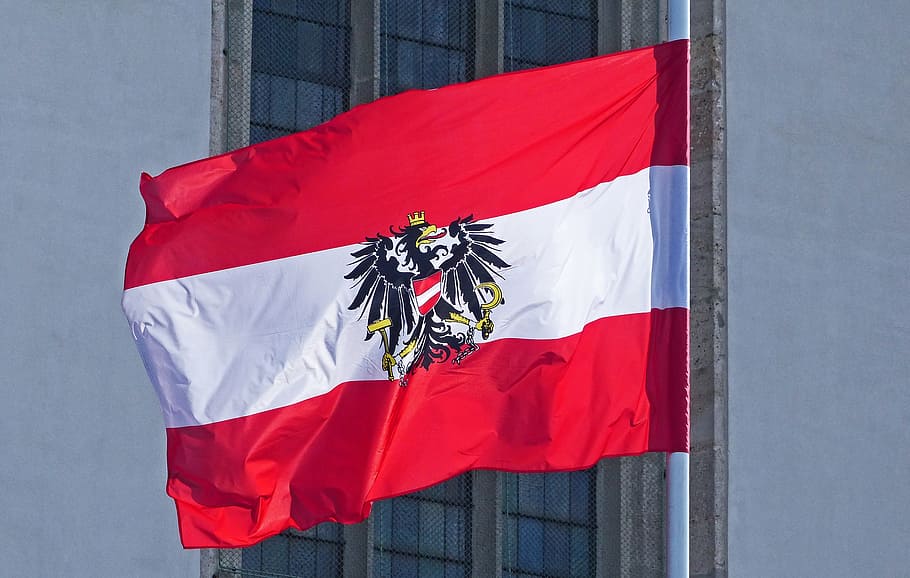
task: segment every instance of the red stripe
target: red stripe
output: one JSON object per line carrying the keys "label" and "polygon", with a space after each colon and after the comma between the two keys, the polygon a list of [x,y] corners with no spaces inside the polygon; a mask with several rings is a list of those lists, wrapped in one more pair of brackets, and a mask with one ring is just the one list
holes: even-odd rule
{"label": "red stripe", "polygon": [[386,381],[346,383],[323,396],[287,407],[224,422],[168,430],[169,494],[176,500],[182,539],[186,547],[229,547],[249,545],[290,527],[305,528],[326,520],[356,522],[369,514],[368,501],[414,491],[474,468],[526,471],[570,470],[590,466],[603,456],[631,455],[651,451],[688,451],[687,309],[671,309],[601,319],[587,326],[581,334],[556,340],[502,340],[483,345],[459,366],[435,363],[429,373],[417,372],[405,389]]}
{"label": "red stripe", "polygon": [[143,175],[140,189],[147,205],[147,224],[131,247],[124,286],[130,287],[356,243],[368,236],[404,224],[407,211],[426,210],[428,221],[444,225],[461,216],[488,218],[558,201],[595,185],[657,165],[688,164],[687,41],[679,42],[525,72],[503,75],[432,91],[413,91],[356,108],[312,130],[168,170],[156,178]]}
{"label": "red stripe", "polygon": [[428,290],[439,285],[441,283],[442,273],[441,271],[437,271],[425,278],[413,280],[412,285],[416,296],[420,297],[422,295]]}

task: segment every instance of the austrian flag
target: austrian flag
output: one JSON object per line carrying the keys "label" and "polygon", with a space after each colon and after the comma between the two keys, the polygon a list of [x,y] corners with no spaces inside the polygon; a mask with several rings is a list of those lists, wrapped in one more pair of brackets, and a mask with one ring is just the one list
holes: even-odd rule
{"label": "austrian flag", "polygon": [[679,42],[426,91],[413,91],[361,106],[311,130],[142,177],[140,189],[147,208],[146,224],[130,248],[122,306],[163,410],[168,446],[168,493],[175,501],[185,547],[236,547],[250,545],[290,527],[303,529],[324,521],[357,522],[369,515],[371,502],[418,490],[474,468],[555,472],[589,467],[605,456],[688,451],[688,42]]}

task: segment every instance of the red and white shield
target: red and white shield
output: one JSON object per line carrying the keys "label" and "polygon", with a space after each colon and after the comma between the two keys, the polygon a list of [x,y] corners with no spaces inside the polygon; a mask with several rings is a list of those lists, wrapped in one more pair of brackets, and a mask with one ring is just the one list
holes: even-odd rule
{"label": "red and white shield", "polygon": [[416,299],[419,311],[421,315],[426,315],[438,302],[441,296],[441,283],[442,271],[437,271],[424,278],[412,280],[412,286]]}

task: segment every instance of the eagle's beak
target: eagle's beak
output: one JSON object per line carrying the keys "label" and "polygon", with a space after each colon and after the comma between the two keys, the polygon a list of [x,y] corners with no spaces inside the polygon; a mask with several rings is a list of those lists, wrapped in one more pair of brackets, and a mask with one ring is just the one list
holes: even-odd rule
{"label": "eagle's beak", "polygon": [[415,243],[418,247],[424,244],[432,244],[436,240],[446,235],[446,228],[439,229],[434,225],[430,224],[424,230]]}

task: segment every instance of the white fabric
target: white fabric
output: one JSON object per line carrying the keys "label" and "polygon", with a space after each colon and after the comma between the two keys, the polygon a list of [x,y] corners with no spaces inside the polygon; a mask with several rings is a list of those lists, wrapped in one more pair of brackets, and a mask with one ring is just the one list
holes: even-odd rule
{"label": "white fabric", "polygon": [[[354,245],[131,288],[124,293],[123,306],[150,376],[158,392],[168,428],[216,422],[289,405],[323,394],[345,381],[387,378],[381,367],[382,344],[378,337],[364,342],[367,320],[347,309],[357,289],[343,276],[350,271],[351,253],[360,247]],[[687,166],[655,167],[596,186],[557,203],[481,221],[494,223],[494,235],[504,240],[499,255],[512,266],[499,282],[506,302],[491,312],[496,328],[491,338],[551,339],[577,334],[588,323],[607,316],[646,312],[654,308],[688,307]]]}

